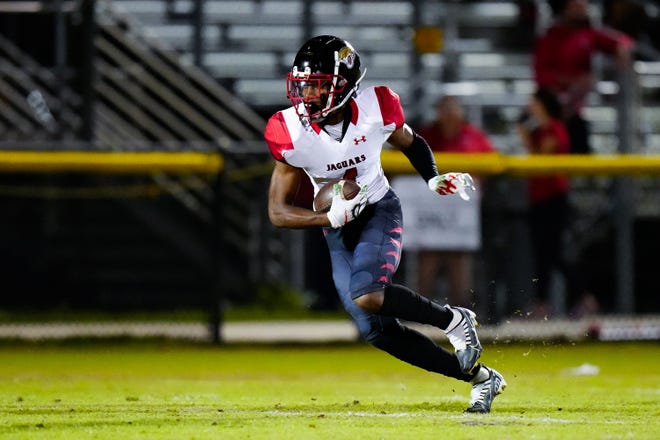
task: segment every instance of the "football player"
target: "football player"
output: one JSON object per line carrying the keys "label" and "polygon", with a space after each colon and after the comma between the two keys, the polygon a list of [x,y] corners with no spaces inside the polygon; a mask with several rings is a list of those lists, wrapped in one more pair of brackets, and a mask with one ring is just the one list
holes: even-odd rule
{"label": "football player", "polygon": [[[362,337],[376,347],[412,365],[469,383],[472,387],[469,412],[486,413],[490,411],[492,401],[507,385],[500,372],[477,362],[482,350],[476,331],[475,315],[471,310],[436,303],[404,286],[393,283],[392,278],[399,265],[403,231],[401,205],[383,172],[380,157],[384,142],[400,149],[432,190],[442,195],[458,193],[465,198],[471,185],[470,175],[462,173],[439,174],[429,145],[405,123],[403,110],[398,95],[386,86],[358,89],[367,69],[361,69],[360,56],[349,42],[335,36],[324,35],[311,38],[298,50],[286,81],[286,90],[292,106],[276,113],[269,119],[264,136],[276,161],[270,183],[268,213],[273,226],[292,228],[321,227],[329,248],[334,282],[342,303],[355,322]],[[302,179],[310,179],[316,193],[326,182],[336,178],[355,180],[361,187],[360,195],[346,201],[338,191],[328,212],[317,212],[294,204]],[[402,324],[399,320],[433,325],[444,331],[455,351],[447,351],[424,335]]]}

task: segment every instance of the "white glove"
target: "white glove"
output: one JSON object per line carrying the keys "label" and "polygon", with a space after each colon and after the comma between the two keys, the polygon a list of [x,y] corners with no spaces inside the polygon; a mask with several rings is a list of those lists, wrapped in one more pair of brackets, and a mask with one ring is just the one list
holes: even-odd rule
{"label": "white glove", "polygon": [[475,191],[473,180],[470,174],[466,173],[452,172],[433,177],[428,181],[428,185],[431,190],[441,195],[446,195],[458,193],[461,198],[466,201],[470,199],[467,189],[471,189]]}
{"label": "white glove", "polygon": [[330,209],[327,214],[327,216],[333,228],[339,228],[358,217],[367,204],[367,185],[362,186],[360,191],[353,199],[347,200],[343,198],[343,195],[341,185],[338,183],[334,185],[333,190],[334,195]]}

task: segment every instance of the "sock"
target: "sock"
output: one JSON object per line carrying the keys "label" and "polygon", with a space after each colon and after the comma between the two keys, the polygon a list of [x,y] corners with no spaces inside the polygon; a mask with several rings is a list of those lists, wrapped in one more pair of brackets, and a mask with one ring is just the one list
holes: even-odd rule
{"label": "sock", "polygon": [[383,304],[381,309],[380,314],[419,323],[433,325],[442,329],[447,329],[454,318],[454,312],[449,308],[436,303],[424,297],[404,286],[392,284],[385,287]]}
{"label": "sock", "polygon": [[488,379],[490,375],[489,374],[488,370],[481,364],[479,365],[479,369],[475,374],[474,372],[474,376],[469,382],[473,385],[484,381]]}
{"label": "sock", "polygon": [[466,374],[461,371],[456,356],[437,344],[425,335],[397,323],[396,325],[389,326],[376,338],[369,341],[376,347],[403,361],[426,370],[467,382],[471,381],[475,376],[471,374]]}

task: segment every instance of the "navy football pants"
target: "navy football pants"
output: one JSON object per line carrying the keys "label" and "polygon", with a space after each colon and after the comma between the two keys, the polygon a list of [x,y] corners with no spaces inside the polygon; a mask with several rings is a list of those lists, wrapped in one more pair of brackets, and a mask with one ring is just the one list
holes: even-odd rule
{"label": "navy football pants", "polygon": [[339,229],[325,228],[323,230],[329,249],[333,272],[333,279],[342,304],[357,325],[361,337],[375,346],[406,362],[424,369],[469,382],[472,376],[461,372],[455,356],[420,333],[401,325],[395,317],[372,314],[358,307],[353,300],[364,294],[380,290],[389,285],[400,263],[403,227],[400,200],[391,189],[385,197],[373,205],[369,205],[358,218]]}
{"label": "navy football pants", "polygon": [[358,218],[339,229],[324,228],[324,233],[329,249],[333,272],[333,279],[344,308],[348,311],[356,323],[362,337],[368,340],[385,325],[391,324],[394,318],[373,315],[359,308],[352,300],[369,292],[381,290],[390,283],[399,263],[401,254],[402,216],[400,201],[391,189],[386,196],[374,205],[369,205]]}

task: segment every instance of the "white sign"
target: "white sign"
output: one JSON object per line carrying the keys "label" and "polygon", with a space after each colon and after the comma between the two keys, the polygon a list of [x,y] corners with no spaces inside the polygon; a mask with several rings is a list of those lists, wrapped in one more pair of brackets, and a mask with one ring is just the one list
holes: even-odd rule
{"label": "white sign", "polygon": [[392,186],[401,200],[403,212],[404,238],[404,245],[407,250],[441,250],[470,251],[479,250],[481,243],[480,203],[481,197],[477,181],[475,183],[476,191],[467,190],[470,197],[469,201],[462,200],[458,194],[441,196],[429,190],[422,178],[417,175],[396,176],[392,181]]}

